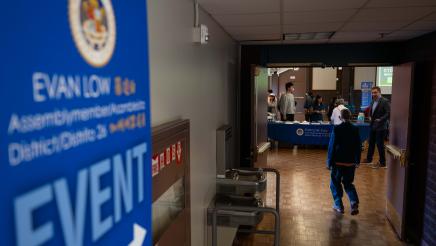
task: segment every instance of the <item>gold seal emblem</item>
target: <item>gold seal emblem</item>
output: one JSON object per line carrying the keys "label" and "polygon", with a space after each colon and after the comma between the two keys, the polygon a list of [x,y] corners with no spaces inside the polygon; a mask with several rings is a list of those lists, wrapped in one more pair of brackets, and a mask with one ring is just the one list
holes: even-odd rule
{"label": "gold seal emblem", "polygon": [[95,67],[101,67],[107,64],[110,60],[114,52],[116,40],[116,31],[115,18],[111,2],[110,0],[69,0],[69,18],[73,39],[82,57],[91,65]]}

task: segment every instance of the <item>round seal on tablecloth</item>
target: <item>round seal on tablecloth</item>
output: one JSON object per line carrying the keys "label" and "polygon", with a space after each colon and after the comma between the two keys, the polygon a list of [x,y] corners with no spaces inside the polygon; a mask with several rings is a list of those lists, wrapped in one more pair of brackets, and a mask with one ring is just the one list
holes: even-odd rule
{"label": "round seal on tablecloth", "polygon": [[304,130],[302,128],[298,128],[296,131],[296,134],[299,136],[303,136],[304,134]]}

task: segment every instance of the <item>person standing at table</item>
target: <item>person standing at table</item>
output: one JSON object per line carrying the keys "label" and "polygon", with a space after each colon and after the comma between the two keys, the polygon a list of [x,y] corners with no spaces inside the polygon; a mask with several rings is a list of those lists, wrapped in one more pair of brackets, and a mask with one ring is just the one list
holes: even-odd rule
{"label": "person standing at table", "polygon": [[328,110],[327,115],[328,119],[331,119],[332,113],[334,109],[337,105],[336,104],[337,97],[333,97],[330,102],[329,107],[328,105]]}
{"label": "person standing at table", "polygon": [[279,102],[280,110],[282,116],[282,120],[285,121],[294,121],[294,118],[296,110],[296,106],[295,99],[293,93],[295,89],[294,89],[292,81],[285,84],[286,92],[286,94],[282,95]]}
{"label": "person standing at table", "polygon": [[351,209],[351,215],[357,215],[359,212],[358,208],[359,204],[359,198],[355,187],[353,183],[355,174],[356,167],[360,164],[361,152],[361,145],[358,127],[354,126],[351,122],[351,112],[346,108],[340,111],[343,122],[339,125],[335,126],[331,134],[328,149],[327,165],[331,172],[331,178],[330,187],[334,202],[333,210],[339,213],[344,213],[344,207],[342,201],[344,187],[350,201]]}
{"label": "person standing at table", "polygon": [[333,109],[332,114],[330,119],[332,124],[336,125],[340,125],[343,121],[341,118],[341,111],[346,108],[344,105],[344,99],[336,99],[335,105],[337,106]]}
{"label": "person standing at table", "polygon": [[268,112],[271,113],[276,114],[277,108],[277,101],[276,96],[273,92],[272,90],[268,90],[269,95],[268,96],[267,100],[268,106]]}
{"label": "person standing at table", "polygon": [[312,105],[311,116],[310,118],[311,122],[318,122],[323,120],[323,114],[325,111],[325,109],[323,103],[322,104],[323,98],[319,95],[317,95]]}
{"label": "person standing at table", "polygon": [[313,97],[313,93],[314,92],[310,91],[306,93],[305,98],[304,108],[305,112],[305,121],[310,121],[311,110],[313,103],[314,99]]}
{"label": "person standing at table", "polygon": [[390,116],[390,104],[388,100],[381,95],[381,91],[380,87],[373,87],[371,91],[372,97],[372,101],[370,105],[370,115],[371,119],[370,124],[371,129],[370,131],[368,152],[367,157],[363,162],[371,165],[376,145],[379,153],[379,162],[371,167],[376,168],[386,168],[385,150],[384,143],[386,137],[388,132],[388,123]]}

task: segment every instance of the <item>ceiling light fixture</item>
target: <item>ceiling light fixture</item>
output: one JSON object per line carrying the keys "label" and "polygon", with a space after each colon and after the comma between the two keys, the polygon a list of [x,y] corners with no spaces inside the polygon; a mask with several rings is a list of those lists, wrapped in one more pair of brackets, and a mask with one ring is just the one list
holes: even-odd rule
{"label": "ceiling light fixture", "polygon": [[289,33],[283,34],[283,40],[289,41],[302,40],[320,40],[329,39],[336,33],[334,32],[309,32],[305,33]]}

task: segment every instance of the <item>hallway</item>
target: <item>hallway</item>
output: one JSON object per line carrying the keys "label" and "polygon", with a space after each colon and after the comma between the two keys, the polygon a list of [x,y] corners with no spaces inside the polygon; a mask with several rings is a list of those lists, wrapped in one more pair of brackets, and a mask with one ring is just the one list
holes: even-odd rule
{"label": "hallway", "polygon": [[[351,216],[348,198],[344,195],[345,215],[336,215],[332,210],[332,199],[329,187],[329,172],[325,167],[326,150],[317,149],[275,149],[270,152],[268,159],[269,167],[278,169],[281,174],[281,237],[280,241],[282,246],[301,245],[308,245],[312,246],[321,245],[364,245],[368,246],[383,245],[403,245],[397,238],[384,216],[385,200],[385,169],[373,169],[363,164],[356,170],[355,184],[359,195],[360,203],[360,214],[356,216]],[[260,246],[273,245],[273,237],[260,235],[250,236],[239,235],[235,241],[234,245],[243,246]],[[274,204],[274,177],[268,177],[267,206]],[[268,217],[259,226],[263,229],[272,228],[273,222],[272,218]]]}

